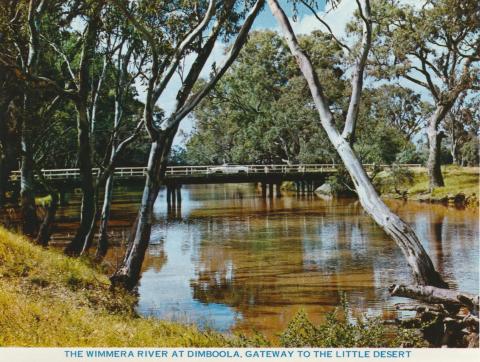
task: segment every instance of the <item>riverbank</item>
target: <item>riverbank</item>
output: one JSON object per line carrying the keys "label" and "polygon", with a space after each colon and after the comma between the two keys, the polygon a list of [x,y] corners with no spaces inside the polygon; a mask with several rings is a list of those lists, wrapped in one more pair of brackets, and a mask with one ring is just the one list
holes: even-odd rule
{"label": "riverbank", "polygon": [[0,316],[0,346],[166,346],[192,346],[207,347],[222,346],[233,344],[222,335],[214,332],[202,332],[194,327],[161,321],[151,318],[141,318],[136,315],[133,309],[135,297],[119,292],[113,293],[109,291],[110,284],[107,276],[85,259],[75,259],[69,258],[54,250],[47,250],[32,244],[21,236],[11,233],[0,227]]}
{"label": "riverbank", "polygon": [[[463,206],[478,207],[479,183],[479,167],[462,167],[449,165],[442,167],[442,173],[444,177],[445,186],[436,188],[431,193],[429,190],[427,168],[412,169],[411,179],[407,181],[401,182],[397,185],[397,189],[404,193],[408,200],[423,202],[450,204],[455,204],[459,206]],[[398,198],[403,196],[394,191],[391,181],[384,185],[382,192],[382,196],[386,198]],[[385,175],[379,175],[380,178]]]}
{"label": "riverbank", "polygon": [[212,331],[201,331],[195,327],[151,318],[139,317],[134,310],[136,300],[134,296],[119,291],[111,292],[109,279],[100,268],[90,263],[88,259],[75,259],[67,257],[58,251],[45,249],[35,245],[25,238],[0,227],[0,321],[0,346],[39,346],[46,347],[63,346],[156,347],[248,347],[273,346],[296,347],[312,346],[325,347],[371,347],[426,346],[417,333],[394,327],[386,327],[379,318],[350,321],[345,317],[351,313],[343,305],[334,313],[327,314],[325,323],[317,326],[311,323],[304,312],[300,311],[280,335],[277,342],[267,341],[262,335],[254,334],[250,337],[223,334]]}

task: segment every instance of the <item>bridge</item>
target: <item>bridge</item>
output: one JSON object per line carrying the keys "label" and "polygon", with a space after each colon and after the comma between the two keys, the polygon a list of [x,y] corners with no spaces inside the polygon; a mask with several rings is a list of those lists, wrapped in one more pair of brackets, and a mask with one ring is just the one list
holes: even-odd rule
{"label": "bridge", "polygon": [[[298,164],[292,165],[282,164],[257,165],[227,165],[223,166],[215,165],[191,166],[168,166],[163,184],[167,187],[167,202],[181,202],[181,195],[180,190],[182,185],[195,184],[240,183],[260,183],[262,187],[262,196],[280,196],[280,186],[283,181],[295,181],[297,193],[312,192],[330,176],[338,171],[339,164]],[[42,169],[41,171],[44,179],[49,181],[60,190],[78,187],[80,186],[80,171],[77,167],[70,169]],[[117,167],[114,172],[116,182],[122,184],[142,183],[147,173],[147,167]],[[20,181],[20,171],[13,171],[10,177],[10,182],[13,188],[18,188]],[[375,168],[389,169],[391,165],[364,164],[365,169],[370,173]],[[401,164],[397,166],[408,168],[420,168],[421,164]],[[99,174],[101,169],[95,168],[91,170],[96,178]]]}

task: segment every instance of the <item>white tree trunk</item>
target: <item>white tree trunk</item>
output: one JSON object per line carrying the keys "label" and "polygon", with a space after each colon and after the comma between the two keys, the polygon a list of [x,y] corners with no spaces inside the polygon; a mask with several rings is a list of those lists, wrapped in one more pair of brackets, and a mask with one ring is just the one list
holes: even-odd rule
{"label": "white tree trunk", "polygon": [[[333,115],[328,107],[328,103],[324,94],[318,77],[308,57],[304,54],[299,45],[288,19],[276,0],[268,0],[270,8],[281,27],[291,52],[295,57],[300,68],[309,86],[311,93],[319,114],[321,123],[329,139],[341,158],[354,183],[360,202],[365,210],[375,221],[399,246],[412,270],[414,278],[418,284],[423,284],[441,287],[448,287],[435,269],[431,260],[411,227],[402,220],[388,208],[378,195],[362,165],[353,150],[349,142],[349,137],[342,137],[335,126]],[[356,124],[352,119],[347,119],[345,123],[349,125]],[[350,117],[357,117],[353,112]],[[368,6],[361,7],[368,10]],[[355,129],[350,129],[351,134]]]}

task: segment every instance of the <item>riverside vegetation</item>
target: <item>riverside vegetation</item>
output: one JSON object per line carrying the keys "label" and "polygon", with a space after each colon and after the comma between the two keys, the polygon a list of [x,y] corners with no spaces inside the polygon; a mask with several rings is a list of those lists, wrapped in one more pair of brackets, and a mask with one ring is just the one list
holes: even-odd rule
{"label": "riverside vegetation", "polygon": [[[424,163],[427,167],[429,197],[446,197],[456,186],[445,182],[440,165],[450,163],[466,166],[478,166],[478,116],[480,11],[476,0],[435,0],[418,7],[387,0],[357,0],[357,10],[346,30],[345,39],[339,39],[316,13],[325,2],[293,0],[294,13],[301,6],[314,13],[323,30],[296,37],[288,15],[277,0],[181,1],[58,1],[25,0],[0,2],[0,207],[20,208],[22,233],[44,247],[50,242],[59,201],[55,184],[44,179],[40,169],[79,167],[82,200],[75,232],[64,251],[74,261],[52,251],[41,251],[24,240],[2,231],[2,272],[3,344],[41,345],[86,344],[99,345],[201,345],[261,343],[260,336],[253,342],[134,317],[134,298],[116,290],[112,297],[107,295],[112,285],[131,291],[136,288],[150,240],[155,201],[165,177],[166,167],[184,152],[184,162],[196,163],[327,163],[344,164],[346,176],[366,213],[396,243],[409,265],[415,285],[449,288],[412,228],[390,210],[378,194],[378,186],[365,171],[361,163]],[[108,238],[114,169],[121,165],[147,167],[145,183],[122,262],[109,279],[85,258],[96,245],[96,263],[100,265],[110,245]],[[425,177],[420,174],[411,190],[404,189],[416,178],[405,173],[399,178],[392,174],[389,179],[406,181],[394,190],[397,195],[426,195]],[[183,120],[194,115],[197,125],[181,153],[170,152]],[[264,8],[268,8],[284,36],[268,31],[251,32],[255,20]],[[219,42],[229,45],[223,61],[209,65],[208,60]],[[51,199],[42,221],[37,212],[36,197],[49,194]],[[177,79],[181,81],[170,105],[164,102],[167,91]],[[363,333],[347,322],[330,324],[332,328],[354,329],[353,336]],[[13,190],[9,176],[20,168],[19,190]],[[311,329],[300,314],[291,328],[300,323],[302,330]],[[399,85],[401,79],[417,86],[422,92]],[[319,326],[314,339],[316,344],[326,336]],[[364,344],[359,336],[351,343]],[[201,78],[210,67],[209,77]],[[426,90],[430,97],[420,95]]]}
{"label": "riverside vegetation", "polygon": [[478,202],[479,182],[480,180],[478,167],[461,167],[452,165],[442,167],[442,172],[444,176],[444,186],[429,190],[428,177],[426,170],[422,168],[415,170],[401,170],[393,168],[389,170],[381,172],[376,176],[377,180],[377,185],[381,190],[384,197],[388,197],[395,198],[402,197],[406,199],[423,202],[444,203],[456,204],[457,206],[478,207]]}
{"label": "riverside vegetation", "polygon": [[215,347],[279,346],[292,347],[366,347],[395,346],[416,347],[427,346],[416,332],[392,326],[386,326],[377,318],[352,317],[345,303],[333,313],[328,314],[324,323],[318,326],[312,324],[305,313],[300,311],[283,332],[279,331],[279,339],[269,340],[256,332],[250,336],[221,334],[210,330],[200,330],[194,326],[162,321],[152,318],[139,317],[134,310],[136,300],[134,296],[119,289],[110,291],[110,282],[105,272],[86,258],[70,258],[57,251],[34,245],[24,237],[0,228],[0,329],[0,346],[110,346]]}

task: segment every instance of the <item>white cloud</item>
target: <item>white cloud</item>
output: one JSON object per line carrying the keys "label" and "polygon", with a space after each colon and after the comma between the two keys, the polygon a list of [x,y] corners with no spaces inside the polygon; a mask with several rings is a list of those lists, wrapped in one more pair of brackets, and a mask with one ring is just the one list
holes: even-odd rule
{"label": "white cloud", "polygon": [[[340,38],[345,35],[345,26],[353,17],[354,12],[356,8],[356,2],[353,0],[343,0],[335,9],[327,8],[325,12],[320,11],[318,14],[330,27],[335,35]],[[292,22],[293,30],[298,34],[308,34],[315,30],[319,30],[326,31],[326,29],[313,14],[302,17],[298,22]]]}

